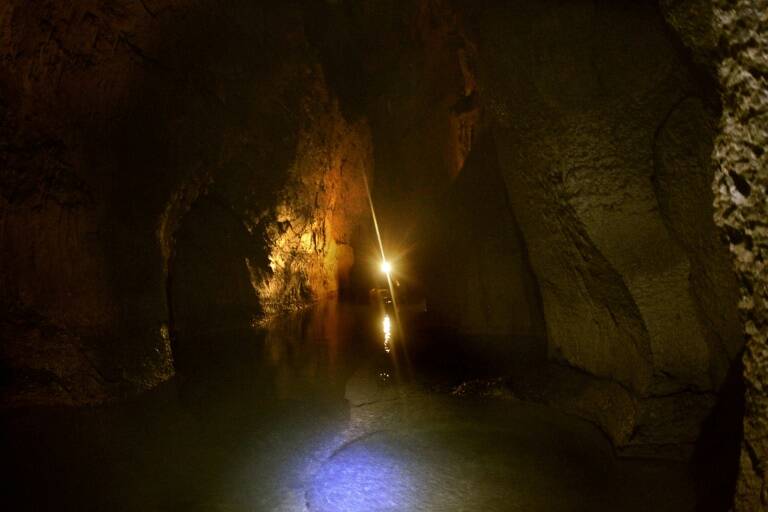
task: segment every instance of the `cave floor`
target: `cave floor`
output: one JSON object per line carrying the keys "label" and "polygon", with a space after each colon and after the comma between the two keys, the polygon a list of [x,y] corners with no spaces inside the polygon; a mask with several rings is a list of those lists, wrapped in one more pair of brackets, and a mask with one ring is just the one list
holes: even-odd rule
{"label": "cave floor", "polygon": [[457,397],[445,392],[434,379],[406,378],[405,362],[395,365],[384,351],[379,321],[367,307],[327,304],[273,325],[266,336],[237,333],[218,333],[201,342],[201,366],[192,365],[183,380],[179,378],[129,403],[99,408],[31,410],[4,412],[3,463],[10,487],[3,510],[186,511],[677,511],[694,510],[694,487],[684,464],[615,458],[606,437],[588,423],[546,407],[507,398]]}

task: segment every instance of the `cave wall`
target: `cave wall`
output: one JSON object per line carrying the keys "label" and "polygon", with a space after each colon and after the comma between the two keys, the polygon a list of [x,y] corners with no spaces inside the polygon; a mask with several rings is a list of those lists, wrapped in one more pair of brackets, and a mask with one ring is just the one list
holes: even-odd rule
{"label": "cave wall", "polygon": [[304,13],[299,6],[243,2],[228,3],[180,1],[94,2],[6,2],[0,10],[0,103],[5,114],[0,125],[1,144],[0,263],[3,315],[2,371],[4,404],[94,403],[148,389],[174,374],[170,340],[186,332],[247,326],[273,312],[296,307],[334,292],[355,259],[350,243],[366,205],[360,172],[371,171],[370,135],[365,121],[346,121],[327,86],[323,66],[304,34]]}
{"label": "cave wall", "polygon": [[[127,288],[126,293],[138,293],[147,310],[157,309],[155,321],[137,322],[136,317],[115,298],[120,274],[108,261],[116,251],[119,255],[120,233],[127,233],[130,212],[116,212],[109,195],[115,195],[117,184],[111,180],[110,162],[98,159],[104,132],[114,130],[115,120],[125,113],[129,95],[125,93],[133,69],[143,70],[139,57],[124,39],[144,13],[136,11],[115,11],[93,2],[79,6],[52,3],[31,5],[12,1],[2,7],[2,99],[4,114],[2,124],[2,234],[1,251],[3,318],[3,372],[14,387],[4,389],[4,401],[96,402],[130,387],[149,387],[171,374],[170,351],[162,314],[164,290],[161,270],[145,273],[139,258],[132,276],[151,282],[154,286]],[[111,163],[113,169],[127,152],[114,148],[121,153]],[[154,244],[141,248],[137,246],[133,252],[151,251]],[[125,177],[126,188],[131,186],[132,173]],[[158,187],[153,185],[145,191],[150,196]]]}
{"label": "cave wall", "polygon": [[513,212],[498,162],[496,149],[491,133],[485,129],[477,137],[461,171],[438,203],[434,220],[429,229],[430,237],[428,303],[442,325],[453,327],[465,335],[476,338],[495,338],[500,357],[504,351],[523,357],[543,357],[546,352],[546,333],[537,284],[531,268],[526,246]]}
{"label": "cave wall", "polygon": [[768,377],[768,218],[768,158],[765,153],[768,146],[768,13],[768,1],[714,1],[713,20],[723,53],[719,68],[719,76],[723,97],[723,110],[713,155],[717,166],[713,186],[715,197],[715,219],[727,236],[734,265],[740,279],[740,308],[747,339],[743,357],[746,407],[744,418],[740,470],[735,499],[735,511],[765,510],[768,506]]}
{"label": "cave wall", "polygon": [[741,343],[740,329],[734,305],[736,283],[711,218],[708,165],[717,110],[712,87],[696,72],[669,32],[657,7],[650,3],[595,4],[591,2],[543,3],[532,5],[517,3],[486,11],[479,22],[480,90],[495,122],[494,131],[502,171],[541,292],[551,358],[608,381],[618,382],[636,403],[636,412],[627,417],[629,437],[612,436],[627,452],[650,454],[668,445],[692,444]]}

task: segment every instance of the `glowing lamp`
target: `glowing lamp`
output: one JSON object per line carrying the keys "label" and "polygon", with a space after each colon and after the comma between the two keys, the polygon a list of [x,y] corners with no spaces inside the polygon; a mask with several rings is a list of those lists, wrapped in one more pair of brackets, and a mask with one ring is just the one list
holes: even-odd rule
{"label": "glowing lamp", "polygon": [[390,274],[392,269],[392,268],[391,264],[387,261],[386,260],[381,263],[381,264],[380,268],[382,273],[386,274]]}

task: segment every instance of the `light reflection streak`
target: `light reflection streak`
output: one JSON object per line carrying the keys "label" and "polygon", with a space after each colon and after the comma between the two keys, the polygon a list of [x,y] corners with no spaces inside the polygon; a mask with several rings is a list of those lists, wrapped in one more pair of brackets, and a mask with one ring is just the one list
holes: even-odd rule
{"label": "light reflection streak", "polygon": [[[382,262],[388,262],[385,254],[377,217],[372,199],[370,188],[366,173],[363,169],[362,174],[367,196],[373,222],[379,246]],[[396,297],[392,280],[391,273],[386,272],[386,276],[394,313],[399,336],[401,342],[405,347],[405,338]],[[407,350],[402,350],[406,364],[406,371],[410,373],[411,369]]]}
{"label": "light reflection streak", "polygon": [[389,315],[385,315],[382,324],[383,331],[384,337],[384,349],[386,353],[390,353],[391,349],[391,340],[392,336],[391,327],[391,321]]}

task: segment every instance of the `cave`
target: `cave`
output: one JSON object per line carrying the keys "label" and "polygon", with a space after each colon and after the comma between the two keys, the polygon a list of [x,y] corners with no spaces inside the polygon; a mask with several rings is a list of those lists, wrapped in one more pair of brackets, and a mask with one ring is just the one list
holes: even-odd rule
{"label": "cave", "polygon": [[0,8],[0,418],[5,487],[0,508],[11,511],[299,511],[316,512],[505,511],[768,511],[768,0],[93,0],[7,1]]}

